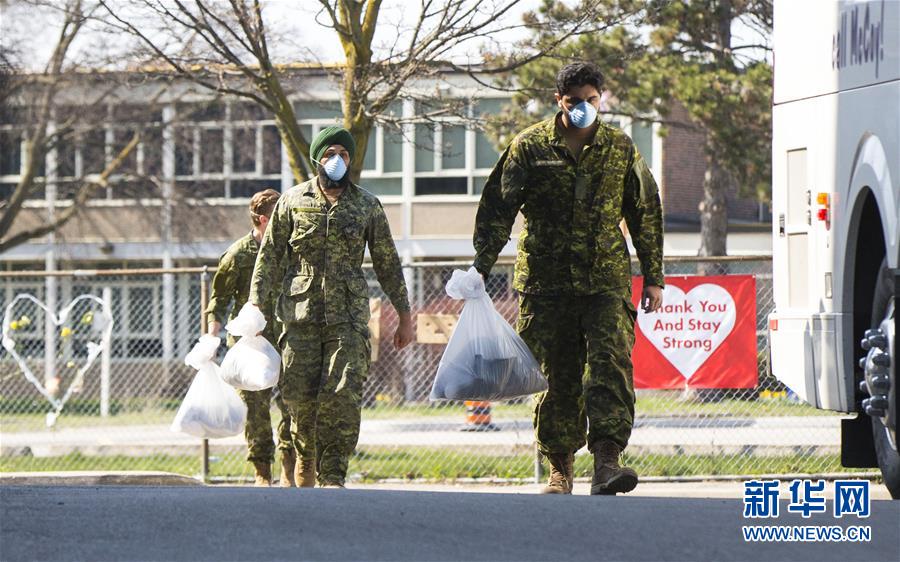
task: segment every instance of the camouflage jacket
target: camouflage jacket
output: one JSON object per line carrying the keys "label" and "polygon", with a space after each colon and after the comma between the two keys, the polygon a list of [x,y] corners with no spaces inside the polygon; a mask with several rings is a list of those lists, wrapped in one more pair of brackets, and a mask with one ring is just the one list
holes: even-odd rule
{"label": "camouflage jacket", "polygon": [[398,311],[406,312],[410,310],[407,291],[398,254],[391,235],[386,215],[377,197],[356,185],[350,185],[335,205],[329,206],[314,178],[288,190],[278,201],[263,239],[253,275],[250,300],[260,305],[259,297],[271,291],[278,296],[275,315],[286,324],[304,323],[331,324],[349,322],[364,328],[369,320],[369,288],[362,269],[367,244],[375,271],[382,288]]}
{"label": "camouflage jacket", "polygon": [[558,116],[538,123],[518,134],[500,157],[485,185],[477,213],[474,240],[476,256],[473,266],[484,274],[489,272],[509,237],[516,215],[521,210],[526,224],[519,238],[513,288],[523,293],[552,295],[586,295],[630,287],[631,279],[629,250],[619,225],[624,218],[636,249],[645,283],[663,286],[663,230],[661,206],[657,186],[646,164],[629,137],[620,130],[601,122],[593,140],[586,144],[578,160],[573,156],[555,123]]}
{"label": "camouflage jacket", "polygon": [[[235,318],[249,298],[251,279],[259,248],[259,245],[251,232],[233,243],[220,258],[217,270],[212,282],[210,298],[206,311],[208,323],[216,321],[224,325],[229,321]],[[280,330],[279,326],[269,323],[264,331],[264,335],[271,341]],[[227,338],[229,346],[233,345],[235,340],[229,334]]]}

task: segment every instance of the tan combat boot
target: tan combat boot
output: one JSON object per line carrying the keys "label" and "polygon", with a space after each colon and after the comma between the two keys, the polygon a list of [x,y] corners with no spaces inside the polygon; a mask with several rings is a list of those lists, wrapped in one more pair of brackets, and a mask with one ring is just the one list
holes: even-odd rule
{"label": "tan combat boot", "polygon": [[316,462],[315,457],[311,459],[300,459],[299,462],[295,462],[294,477],[296,486],[301,487],[314,487],[316,480]]}
{"label": "tan combat boot", "polygon": [[594,456],[594,473],[592,478],[591,495],[614,495],[618,493],[626,493],[634,489],[638,482],[638,475],[633,469],[620,466],[618,460],[622,450],[617,444],[609,440],[604,440],[598,442],[592,449]]}
{"label": "tan combat boot", "polygon": [[295,451],[293,449],[282,452],[282,469],[280,481],[280,487],[296,487],[295,474],[296,455]]}
{"label": "tan combat boot", "polygon": [[574,473],[574,453],[564,454],[552,454],[547,456],[551,468],[548,483],[540,492],[544,494],[571,494],[573,489]]}
{"label": "tan combat boot", "polygon": [[271,485],[272,476],[271,475],[271,464],[262,462],[253,462],[255,470],[255,477],[254,486],[259,487],[267,487]]}

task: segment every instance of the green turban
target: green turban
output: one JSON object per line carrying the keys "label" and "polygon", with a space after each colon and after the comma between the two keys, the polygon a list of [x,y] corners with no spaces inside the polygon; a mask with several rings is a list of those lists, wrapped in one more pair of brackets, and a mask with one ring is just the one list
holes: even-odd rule
{"label": "green turban", "polygon": [[341,127],[335,126],[330,126],[321,130],[315,137],[310,145],[310,154],[311,160],[314,166],[318,164],[327,148],[336,144],[343,146],[349,153],[352,162],[355,150],[355,143],[353,138],[349,131]]}

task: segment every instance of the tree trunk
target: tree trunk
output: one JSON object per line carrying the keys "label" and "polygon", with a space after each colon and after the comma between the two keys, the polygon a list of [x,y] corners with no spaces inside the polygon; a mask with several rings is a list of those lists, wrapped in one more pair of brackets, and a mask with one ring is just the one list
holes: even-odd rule
{"label": "tree trunk", "polygon": [[342,96],[342,107],[344,115],[343,125],[351,134],[355,143],[355,152],[350,165],[350,175],[351,181],[358,184],[360,179],[362,169],[368,146],[368,142],[373,123],[371,118],[366,115],[364,102],[357,90],[357,85],[366,79],[364,75],[364,69],[359,67],[359,62],[356,58],[355,50],[347,49],[347,66],[344,73],[344,82]]}
{"label": "tree trunk", "polygon": [[704,198],[699,207],[701,227],[701,241],[698,256],[723,256],[727,254],[727,222],[728,218],[726,197],[727,189],[730,183],[730,176],[720,164],[716,155],[716,146],[707,145],[706,168],[703,185],[704,191]]}
{"label": "tree trunk", "polygon": [[263,82],[259,85],[259,89],[272,105],[275,110],[274,115],[281,140],[284,145],[290,167],[296,183],[301,183],[310,178],[306,170],[311,170],[311,163],[307,161],[310,140],[304,138],[298,124],[292,104],[282,88],[280,82],[272,73],[268,72]]}
{"label": "tree trunk", "polygon": [[350,166],[351,181],[359,185],[361,173],[367,150],[369,137],[371,133],[372,125],[364,119],[359,119],[349,124],[348,130],[352,135],[356,145],[355,153]]}

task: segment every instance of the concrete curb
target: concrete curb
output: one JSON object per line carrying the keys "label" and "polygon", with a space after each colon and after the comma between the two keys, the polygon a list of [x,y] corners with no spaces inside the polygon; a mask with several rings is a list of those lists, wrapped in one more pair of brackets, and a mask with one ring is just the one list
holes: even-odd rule
{"label": "concrete curb", "polygon": [[70,472],[22,472],[0,473],[0,486],[204,486],[202,482],[194,478],[172,473],[157,471],[72,471]]}

